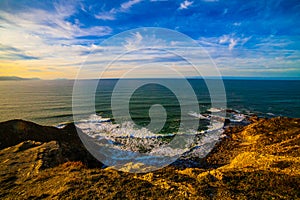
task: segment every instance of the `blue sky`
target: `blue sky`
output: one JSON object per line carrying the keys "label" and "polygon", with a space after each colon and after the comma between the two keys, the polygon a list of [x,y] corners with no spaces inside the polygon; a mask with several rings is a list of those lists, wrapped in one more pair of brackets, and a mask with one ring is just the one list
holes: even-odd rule
{"label": "blue sky", "polygon": [[[210,56],[223,76],[291,77],[300,77],[300,1],[285,0],[255,1],[190,0],[127,0],[123,1],[69,0],[40,1],[24,0],[1,0],[0,5],[0,75],[11,75],[27,77],[54,78],[75,78],[82,62],[86,61],[89,53],[103,50],[103,41],[121,32],[143,27],[155,27],[166,28],[180,32],[190,37],[203,47]],[[124,60],[118,61],[118,69],[107,77],[118,77],[132,66],[148,60],[172,63],[178,67],[185,67],[181,60],[168,55],[159,54],[155,56],[148,54],[143,55],[139,54],[133,54]],[[129,42],[144,41],[149,40],[149,35],[142,35],[137,31],[132,34],[132,40],[124,39],[128,47]],[[89,59],[90,64],[112,59],[117,54],[112,53],[111,57]],[[95,78],[95,73],[85,74],[85,78]],[[150,41],[159,42],[160,36],[154,36]],[[97,67],[98,72],[104,69]],[[203,59],[200,55],[199,60]]]}

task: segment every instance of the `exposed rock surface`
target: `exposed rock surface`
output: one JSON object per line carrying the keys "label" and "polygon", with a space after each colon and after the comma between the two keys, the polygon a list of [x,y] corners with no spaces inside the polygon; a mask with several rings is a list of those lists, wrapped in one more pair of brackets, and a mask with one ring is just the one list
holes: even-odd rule
{"label": "exposed rock surface", "polygon": [[29,148],[33,145],[34,147],[34,142],[39,142],[39,144],[53,142],[54,140],[57,144],[57,154],[55,154],[57,157],[55,162],[58,164],[61,164],[68,161],[80,161],[89,166],[90,167],[100,167],[103,165],[95,159],[86,149],[83,145],[76,131],[74,124],[69,124],[65,127],[63,129],[59,129],[54,127],[42,126],[31,122],[20,120],[13,120],[9,121],[0,123],[0,149],[13,146],[22,143],[22,148]]}
{"label": "exposed rock surface", "polygon": [[271,119],[255,119],[252,124],[244,127],[230,127],[224,132],[227,136],[219,143],[207,157],[198,161],[202,164],[202,168],[182,168],[170,166],[160,170],[144,174],[133,174],[116,171],[110,168],[102,169],[102,165],[91,156],[85,149],[76,133],[74,125],[70,124],[63,129],[40,126],[33,123],[20,120],[16,120],[0,123],[0,199],[7,199],[106,199],[231,199],[300,199],[300,119],[279,118]]}

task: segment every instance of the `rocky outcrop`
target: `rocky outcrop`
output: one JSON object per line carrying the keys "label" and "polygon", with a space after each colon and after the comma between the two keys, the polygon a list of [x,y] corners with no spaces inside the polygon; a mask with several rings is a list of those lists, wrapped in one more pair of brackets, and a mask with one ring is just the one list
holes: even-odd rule
{"label": "rocky outcrop", "polygon": [[[40,126],[30,122],[19,120],[0,123],[0,137],[1,141],[0,160],[0,199],[7,199],[150,199],[300,199],[299,189],[300,181],[300,119],[294,119],[278,117],[270,119],[255,119],[251,125],[230,127],[224,131],[226,135],[207,157],[199,161],[202,165],[197,168],[186,168],[174,166],[169,166],[157,171],[141,174],[134,174],[119,172],[108,167],[103,169],[97,161],[93,160],[82,144],[72,123],[63,129]],[[99,167],[95,167],[97,162]],[[93,164],[93,168],[88,166]]]}
{"label": "rocky outcrop", "polygon": [[86,165],[90,167],[100,167],[103,165],[95,159],[86,149],[82,143],[76,131],[81,131],[76,129],[75,125],[71,123],[62,129],[54,128],[56,127],[43,126],[30,122],[22,120],[13,120],[9,121],[0,123],[0,149],[2,149],[16,145],[20,143],[22,144],[20,148],[29,148],[35,145],[40,145],[43,143],[48,143],[54,141],[57,143],[59,153],[57,155],[57,160],[53,163],[60,164],[69,161],[81,161]]}

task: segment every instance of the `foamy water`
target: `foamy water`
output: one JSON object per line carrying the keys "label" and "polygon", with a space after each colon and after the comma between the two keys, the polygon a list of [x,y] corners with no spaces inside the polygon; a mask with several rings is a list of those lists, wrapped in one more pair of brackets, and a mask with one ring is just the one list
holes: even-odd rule
{"label": "foamy water", "polygon": [[[164,134],[154,133],[145,128],[137,128],[133,123],[127,122],[120,124],[115,124],[108,118],[104,118],[96,114],[90,115],[88,119],[83,119],[75,123],[78,128],[81,129],[84,134],[93,139],[93,141],[99,145],[99,152],[105,148],[105,156],[112,156],[108,162],[110,165],[119,164],[120,160],[125,162],[129,160],[136,162],[141,162],[150,166],[154,166],[161,162],[161,159],[156,159],[166,157],[171,158],[176,156],[180,156],[181,160],[188,160],[192,158],[203,158],[208,154],[223,135],[224,118],[217,115],[217,112],[211,112],[211,114],[203,114],[191,112],[188,114],[200,120],[208,120],[211,122],[207,129],[198,131],[192,130],[184,132],[172,133]],[[177,148],[168,144],[176,137],[176,135],[184,138],[185,142]],[[238,113],[233,113],[230,119],[234,122],[240,122],[246,119],[245,115]],[[143,153],[143,156],[137,156],[137,153]],[[218,109],[212,109],[215,111]],[[59,127],[63,127],[61,124]],[[104,139],[107,142],[103,142]],[[217,111],[221,112],[222,110]]]}

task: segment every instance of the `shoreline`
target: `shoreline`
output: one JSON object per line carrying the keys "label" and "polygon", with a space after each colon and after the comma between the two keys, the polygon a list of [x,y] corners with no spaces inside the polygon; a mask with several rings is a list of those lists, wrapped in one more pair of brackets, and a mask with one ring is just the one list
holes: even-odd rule
{"label": "shoreline", "polygon": [[[22,120],[11,120],[0,123],[0,127],[1,129],[1,124],[10,123],[15,127],[14,123],[21,124],[24,126],[34,127],[34,132],[45,129],[46,135],[42,137],[36,137],[37,133],[32,134],[28,134],[23,138],[19,138],[18,142],[13,143],[9,142],[8,143],[15,145],[19,142],[25,142],[26,140],[30,140],[42,142],[48,142],[52,140],[60,141],[64,133],[72,136],[76,140],[76,145],[81,145],[83,150],[87,148],[83,145],[80,137],[78,131],[83,135],[89,139],[96,140],[101,143],[101,139],[105,139],[110,143],[115,144],[113,149],[121,154],[124,154],[127,151],[139,153],[148,153],[144,158],[150,161],[142,160],[146,163],[149,162],[151,168],[151,165],[155,166],[156,164],[151,161],[150,157],[154,157],[151,159],[156,159],[156,152],[159,151],[159,157],[162,156],[171,157],[178,154],[178,159],[170,165],[181,167],[199,167],[198,161],[204,158],[214,147],[216,143],[220,142],[225,129],[231,126],[244,126],[250,123],[252,116],[244,115],[243,116],[241,121],[230,121],[229,118],[223,119],[225,121],[223,126],[208,128],[204,131],[192,133],[178,133],[182,137],[190,137],[190,134],[193,134],[193,142],[188,146],[184,147],[185,149],[173,149],[173,153],[163,149],[166,148],[170,148],[167,146],[169,140],[172,140],[177,134],[156,134],[148,131],[140,133],[138,130],[130,126],[124,128],[112,123],[111,119],[95,115],[90,119],[78,122],[75,127],[74,122],[62,123],[60,125],[52,126],[45,126],[37,124],[33,122]],[[212,110],[212,114],[207,114],[205,120],[217,117]],[[109,132],[101,134],[99,132],[95,127],[100,126],[101,131],[109,130]],[[238,114],[237,111],[231,110],[226,110],[232,114]],[[114,159],[116,160],[120,159],[117,155]],[[87,127],[83,126],[80,124],[87,124]],[[56,134],[53,135],[49,129]],[[201,145],[207,146],[203,149]],[[112,127],[115,132],[111,132]],[[87,151],[86,149],[86,154],[91,154]],[[107,157],[104,153],[102,157]],[[85,163],[88,165],[95,165],[93,164]],[[124,147],[119,148],[120,144]],[[0,148],[3,147],[1,143],[0,144]],[[121,159],[125,159],[123,155]],[[217,110],[219,113],[221,110]],[[88,131],[86,133],[86,127]],[[125,128],[126,132],[123,132]],[[203,144],[202,140],[205,141]]]}

